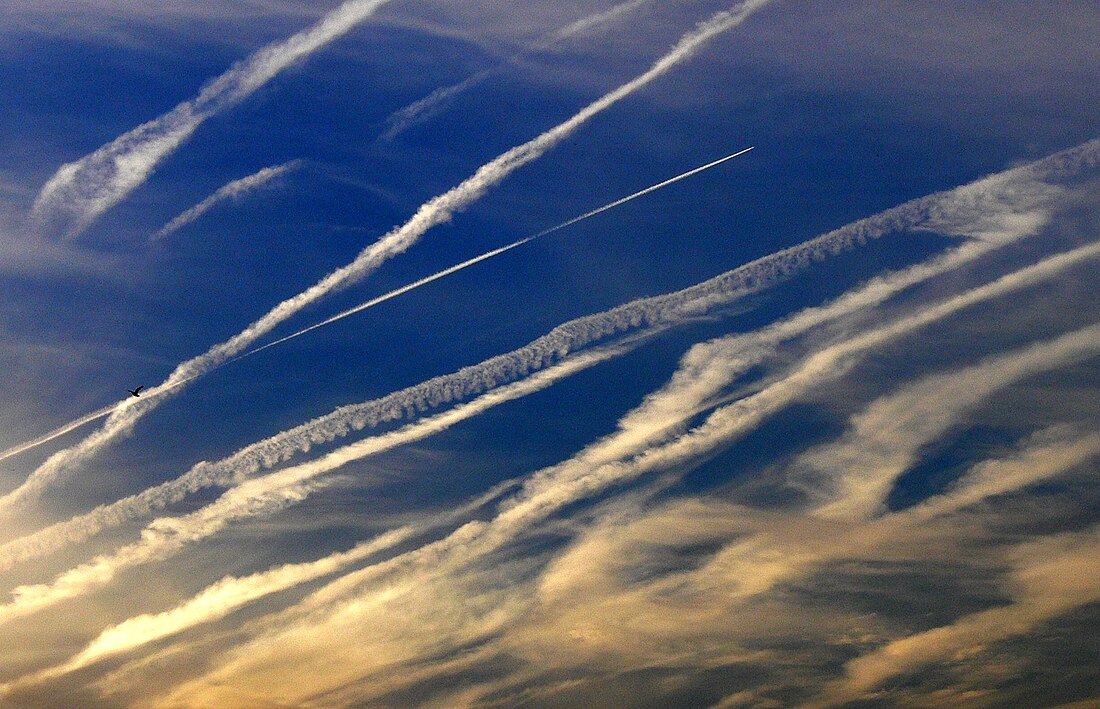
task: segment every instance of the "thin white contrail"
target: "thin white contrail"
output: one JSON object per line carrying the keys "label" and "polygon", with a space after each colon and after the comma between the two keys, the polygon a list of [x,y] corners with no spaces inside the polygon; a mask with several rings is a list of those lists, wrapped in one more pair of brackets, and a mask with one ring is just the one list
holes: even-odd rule
{"label": "thin white contrail", "polygon": [[224,492],[214,501],[190,513],[153,520],[145,528],[139,540],[97,557],[60,575],[51,583],[22,586],[12,591],[13,601],[0,605],[0,624],[27,615],[108,584],[120,570],[169,558],[185,547],[220,533],[231,523],[274,514],[305,499],[326,485],[322,477],[352,462],[426,438],[497,406],[545,389],[562,379],[628,351],[631,345],[612,345],[575,354],[556,365],[525,379],[486,393],[474,400],[393,431],[364,439],[327,453],[319,458],[252,479]]}
{"label": "thin white contrail", "polygon": [[549,49],[569,38],[616,19],[638,8],[650,0],[628,0],[603,11],[585,17],[559,29],[535,44],[512,54],[499,63],[481,70],[454,84],[442,87],[394,112],[386,120],[386,128],[380,136],[380,140],[391,140],[402,132],[435,114],[452,98],[480,84],[509,65],[515,64],[527,55]]}
{"label": "thin white contrail", "polygon": [[1043,219],[1024,218],[1027,213],[1048,211],[1062,191],[1047,182],[1075,178],[1100,164],[1100,142],[1094,141],[957,188],[909,202],[744,265],[684,290],[632,301],[612,309],[571,320],[515,350],[372,400],[338,408],[323,416],[254,443],[219,462],[197,464],[182,476],[0,545],[0,569],[54,552],[68,544],[81,542],[102,531],[166,507],[194,492],[212,486],[229,486],[319,445],[376,425],[406,419],[532,374],[595,342],[605,342],[627,332],[652,333],[723,307],[771,286],[818,261],[889,234],[919,229],[971,237],[970,241],[934,261],[912,267],[882,279],[872,279],[864,288],[824,308],[815,308],[758,334],[765,340],[793,336],[827,320],[880,302],[901,289],[971,261],[1003,244],[1012,243],[1041,231]]}
{"label": "thin white contrail", "polygon": [[[703,423],[669,444],[637,451],[640,442],[648,446],[694,414],[713,382],[710,375],[700,376],[700,358],[688,358],[687,397],[683,380],[675,377],[659,394],[648,397],[644,405],[623,419],[619,436],[609,436],[566,467],[573,471],[563,476],[537,473],[525,487],[542,487],[546,497],[559,503],[554,477],[567,488],[588,492],[625,476],[636,476],[670,462],[688,459],[739,436],[821,383],[838,379],[870,351],[972,307],[1048,281],[1100,255],[1100,241],[1050,257],[990,282],[813,353],[790,375],[755,394],[713,411]],[[185,546],[219,533],[231,522],[275,513],[299,502],[318,489],[317,478],[351,462],[432,435],[499,404],[541,390],[564,377],[629,350],[626,345],[611,345],[571,356],[555,366],[462,405],[394,431],[346,445],[319,458],[244,483],[222,494],[215,502],[183,516],[156,520],[147,525],[140,540],[61,574],[50,583],[15,588],[12,602],[0,606],[0,623],[35,612],[107,584],[122,569],[167,558]],[[1027,367],[1018,368],[1022,375],[1041,367],[1051,368],[1093,356],[1100,347],[1100,324],[1096,324],[1025,349]],[[711,356],[722,368],[731,368],[730,353],[718,348]],[[532,498],[518,502],[539,516],[544,505]],[[735,348],[734,359],[743,360],[744,348]],[[585,463],[599,462],[596,473]],[[501,517],[516,516],[507,509]],[[736,342],[741,336],[725,338]],[[588,484],[602,477],[598,485]]]}
{"label": "thin white contrail", "polygon": [[[294,333],[252,350],[225,362],[221,366],[237,361],[362,311],[456,272],[587,219],[749,152],[752,146],[661,182],[571,219],[538,233],[490,251],[391,291]],[[0,460],[14,456],[60,437],[82,426],[110,415],[120,405],[116,404],[97,410],[31,441],[16,445],[0,453]],[[172,387],[161,387],[147,393],[147,397],[161,395],[191,381],[198,377],[193,377],[176,382]],[[265,170],[287,169],[291,162],[277,168],[268,168]]]}
{"label": "thin white contrail", "polygon": [[18,444],[0,452],[0,460],[7,459],[56,439],[70,432],[87,424],[108,416],[120,404],[112,404],[85,415],[30,441]]}
{"label": "thin white contrail", "polygon": [[0,546],[0,568],[53,552],[66,544],[86,539],[104,529],[143,516],[208,486],[227,486],[253,473],[356,430],[398,420],[475,395],[544,368],[589,345],[633,330],[652,331],[698,317],[769,287],[820,260],[844,252],[869,241],[904,230],[922,230],[973,237],[961,259],[976,258],[982,251],[1037,233],[1041,223],[1027,224],[1018,216],[1031,211],[1050,209],[1060,190],[1049,182],[1075,178],[1100,164],[1100,141],[1091,141],[1027,165],[1007,170],[954,189],[919,198],[799,244],[753,261],[680,291],[641,299],[567,322],[520,348],[372,401],[340,407],[328,414],[248,446],[222,462],[198,464],[182,476]]}
{"label": "thin white contrail", "polygon": [[235,336],[180,364],[162,384],[150,389],[148,396],[119,407],[108,417],[103,427],[72,447],[55,453],[14,490],[0,498],[0,515],[6,515],[117,437],[131,431],[141,417],[158,406],[168,391],[178,389],[182,383],[206,374],[247,349],[257,339],[296,313],[334,291],[359,281],[390,258],[406,251],[429,230],[470,205],[516,170],[537,159],[572,135],[590,120],[696,55],[710,40],[740,24],[771,0],[744,0],[728,10],[719,12],[680,39],[672,49],[652,64],[648,70],[589,104],[568,119],[525,143],[509,150],[479,168],[474,174],[452,189],[425,202],[410,219],[365,249],[350,263],[330,273],[312,286],[280,303]]}
{"label": "thin white contrail", "polygon": [[172,234],[181,228],[195,221],[223,201],[240,199],[243,195],[270,184],[272,180],[284,175],[301,164],[301,160],[293,160],[282,164],[264,168],[245,177],[229,182],[201,201],[172,219],[153,236],[151,240],[159,239]]}
{"label": "thin white contrail", "polygon": [[159,163],[186,141],[203,122],[248,97],[288,67],[346,34],[369,17],[389,0],[349,0],[324,16],[314,25],[283,40],[265,46],[205,85],[197,96],[179,104],[169,112],[135,128],[77,161],[63,165],[43,187],[33,206],[32,217],[39,227],[60,227],[66,237],[74,237],[148,179]]}
{"label": "thin white contrail", "polygon": [[482,254],[396,289],[339,313],[331,317],[241,355],[237,360],[250,356],[362,311],[491,258],[590,218],[669,185],[687,178],[751,151],[756,146],[751,146],[742,150],[666,180],[573,218],[540,232]]}
{"label": "thin white contrail", "polygon": [[[127,399],[101,408],[61,426],[33,440],[18,444],[0,452],[0,461],[15,456],[61,437],[68,433],[88,424],[125,410],[130,405],[134,403],[134,399]],[[196,379],[200,376],[196,375],[169,385],[164,385],[147,391],[140,397],[147,400],[162,395]]]}

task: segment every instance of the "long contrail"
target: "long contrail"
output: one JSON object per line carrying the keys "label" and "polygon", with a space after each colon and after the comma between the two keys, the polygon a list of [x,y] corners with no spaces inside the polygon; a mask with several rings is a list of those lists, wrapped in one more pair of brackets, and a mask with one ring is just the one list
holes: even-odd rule
{"label": "long contrail", "polygon": [[[360,252],[351,262],[334,270],[306,289],[284,300],[232,337],[211,347],[205,352],[179,364],[164,382],[149,391],[160,393],[179,388],[183,382],[206,374],[250,348],[255,341],[298,312],[335,291],[360,281],[390,258],[406,251],[430,229],[450,219],[473,203],[519,168],[534,161],[567,139],[595,117],[692,58],[717,36],[741,24],[771,0],[742,0],[729,9],[718,12],[686,34],[668,52],[653,63],[649,69],[590,103],[571,117],[522,144],[509,149],[483,165],[458,185],[422,204],[409,219]],[[119,406],[106,420],[103,426],[80,442],[54,454],[35,470],[15,489],[0,497],[0,515],[8,515],[25,501],[72,472],[79,465],[125,432],[131,431],[138,420],[156,408],[165,397],[158,396],[132,400]]]}
{"label": "long contrail", "polygon": [[66,434],[89,423],[109,415],[120,404],[113,404],[90,413],[51,431],[33,440],[18,444],[0,452],[0,460],[3,460],[39,446]]}
{"label": "long contrail", "polygon": [[343,36],[368,19],[389,0],[348,0],[320,18],[316,23],[287,38],[263,47],[206,84],[195,97],[181,103],[168,112],[129,131],[84,157],[61,166],[43,187],[33,206],[32,217],[39,227],[59,226],[66,237],[75,237],[96,219],[146,181],[160,162],[181,146],[206,120],[243,101],[286,69]]}
{"label": "long contrail", "polygon": [[556,232],[650,193],[699,173],[751,151],[756,146],[751,146],[742,150],[688,171],[573,218],[540,232],[477,256],[379,296],[335,315],[329,318],[245,353],[231,361],[235,361],[280,344],[369,308],[513,249]]}
{"label": "long contrail", "polygon": [[[42,556],[178,502],[191,493],[214,486],[228,487],[323,444],[381,424],[414,418],[427,411],[467,399],[549,367],[596,342],[619,341],[625,333],[650,334],[728,305],[779,283],[815,263],[891,234],[923,230],[969,238],[964,245],[937,259],[868,283],[863,290],[753,335],[753,347],[795,337],[830,320],[880,303],[898,292],[971,261],[995,249],[1039,233],[1043,221],[1021,218],[1026,214],[1048,212],[1061,191],[1051,183],[1068,180],[1100,165],[1100,141],[1092,141],[1033,163],[996,174],[957,188],[919,198],[743,265],[680,291],[642,298],[605,311],[569,320],[517,349],[369,401],[337,407],[329,413],[256,442],[217,462],[200,462],[179,477],[0,545],[0,572],[22,562]],[[1000,236],[990,226],[1000,222],[1004,225]]]}
{"label": "long contrail", "polygon": [[[716,166],[746,153],[756,146],[751,146],[735,153],[693,169],[573,218],[538,233],[482,254],[379,296],[324,320],[226,361],[221,366],[237,361],[374,306],[473,265],[597,215],[657,190]],[[16,445],[0,453],[0,460],[14,456],[60,437],[80,427],[109,415],[123,404],[114,404],[95,411],[31,441]],[[159,387],[146,392],[145,398],[156,397],[189,382],[199,376],[195,375],[168,385]]]}

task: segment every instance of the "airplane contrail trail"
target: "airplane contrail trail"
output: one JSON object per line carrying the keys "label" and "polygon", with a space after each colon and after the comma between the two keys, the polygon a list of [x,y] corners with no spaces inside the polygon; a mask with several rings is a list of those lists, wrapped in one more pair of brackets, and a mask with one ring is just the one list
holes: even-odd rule
{"label": "airplane contrail trail", "polygon": [[[755,146],[751,146],[653,185],[561,223],[538,233],[492,250],[393,290],[308,327],[242,354],[221,364],[223,366],[270,348],[404,294],[410,291],[535,240],[546,236],[667,186],[709,169],[753,150]],[[33,440],[12,447],[0,453],[0,461],[9,458],[53,440],[87,424],[107,416],[121,406],[125,406],[128,401],[99,409]],[[145,391],[142,399],[154,398],[191,381],[201,375],[194,376]]]}
{"label": "airplane contrail trail", "polygon": [[[198,463],[182,475],[0,545],[0,572],[26,561],[40,557],[166,507],[200,490],[215,486],[228,487],[321,445],[382,424],[415,418],[424,412],[462,401],[540,371],[599,341],[606,342],[632,332],[641,337],[728,305],[782,282],[816,263],[890,235],[926,231],[964,239],[963,245],[937,258],[869,282],[863,290],[752,335],[754,347],[775,342],[795,337],[834,319],[874,306],[899,292],[950,271],[999,248],[1039,234],[1044,222],[1020,218],[1025,214],[1047,214],[1061,190],[1051,185],[1073,179],[1100,164],[1100,139],[953,189],[921,197],[742,265],[682,290],[643,298],[564,322],[519,348],[369,401],[337,407],[333,411],[251,444],[218,461]],[[729,403],[717,398],[714,405]]]}
{"label": "airplane contrail trail", "polygon": [[[234,336],[179,364],[159,387],[160,393],[179,386],[182,380],[204,375],[247,349],[293,315],[334,292],[359,281],[378,269],[383,262],[409,249],[431,229],[464,210],[520,168],[535,161],[581,129],[586,123],[697,55],[711,40],[743,23],[772,0],[742,0],[729,9],[718,12],[681,37],[669,51],[653,62],[649,69],[585,106],[571,117],[522,144],[514,146],[483,165],[461,183],[423,203],[410,218],[361,251],[351,262],[334,270],[309,287],[277,304]],[[118,406],[102,427],[79,442],[52,455],[14,489],[0,497],[0,517],[13,513],[22,503],[65,478],[97,452],[134,427],[135,423],[158,406],[163,397],[144,397]],[[363,9],[357,5],[336,14],[342,19]],[[79,170],[75,163],[62,168],[63,176]],[[312,34],[304,40],[294,39],[295,47],[308,45]],[[187,104],[181,104],[180,111],[194,110]]]}
{"label": "airplane contrail trail", "polygon": [[[87,424],[106,417],[113,413],[134,403],[133,399],[128,399],[102,408],[85,415],[51,431],[33,440],[18,444],[0,452],[0,461],[20,454],[56,439]],[[146,390],[141,396],[141,399],[149,400],[181,386],[202,376],[197,374],[170,384],[166,384]]]}
{"label": "airplane contrail trail", "polygon": [[109,415],[119,404],[112,404],[79,418],[33,440],[18,444],[0,453],[0,461],[9,458],[53,440],[86,424]]}
{"label": "airplane contrail trail", "polygon": [[329,318],[245,353],[231,361],[239,360],[357,313],[481,262],[590,218],[640,197],[687,178],[751,151],[756,146],[751,146],[742,150],[653,185],[561,223],[548,229],[477,256],[379,296],[335,315]]}

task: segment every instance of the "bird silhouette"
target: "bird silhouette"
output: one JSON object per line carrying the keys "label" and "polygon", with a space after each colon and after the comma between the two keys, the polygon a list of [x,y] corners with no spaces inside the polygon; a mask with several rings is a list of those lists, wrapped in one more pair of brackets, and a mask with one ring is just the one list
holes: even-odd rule
{"label": "bird silhouette", "polygon": [[135,397],[139,397],[139,393],[144,387],[144,385],[140,385],[135,389],[132,390],[128,389],[127,390],[131,395]]}

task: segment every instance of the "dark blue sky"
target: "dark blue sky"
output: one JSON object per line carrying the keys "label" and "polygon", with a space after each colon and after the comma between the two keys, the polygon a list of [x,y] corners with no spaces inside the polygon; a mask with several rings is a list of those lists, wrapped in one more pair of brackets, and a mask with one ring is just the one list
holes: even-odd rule
{"label": "dark blue sky", "polygon": [[[29,706],[247,706],[284,705],[887,706],[906,704],[1036,705],[1012,673],[1052,687],[1042,707],[1100,698],[1094,643],[1079,642],[1063,661],[1076,680],[1066,688],[1042,648],[1048,634],[1095,635],[1096,467],[1096,257],[1098,13],[1091,3],[786,2],[458,3],[349,2],[43,3],[15,0],[0,31],[0,453],[0,560],[10,597],[0,607],[0,653],[0,691]],[[362,275],[289,314],[226,356],[268,343],[400,286],[750,145],[753,152],[436,282],[175,386],[175,368],[219,346],[405,225],[433,198],[457,187],[463,204]],[[504,152],[534,140],[666,57],[668,70],[586,121],[566,138],[472,195],[465,181]],[[739,268],[748,291],[719,282],[679,311],[659,300],[632,306],[663,315],[621,322],[612,308],[689,288]],[[339,408],[387,398],[404,402],[364,427]],[[16,448],[122,400],[126,406],[24,451]],[[188,605],[225,577],[249,594]],[[349,560],[339,554],[388,532],[407,536]],[[293,160],[285,174],[237,189],[226,185]],[[178,215],[227,189],[173,233],[153,237]],[[199,485],[172,482],[198,464],[220,472]],[[434,94],[435,108],[403,124],[401,109]],[[537,359],[522,347],[550,332],[556,344]],[[268,459],[258,468],[233,455],[251,445]],[[291,62],[288,46],[330,32]],[[139,383],[152,392],[136,403],[119,395]],[[236,98],[205,100],[219,79]],[[508,479],[516,482],[473,507],[465,505]],[[608,328],[597,337],[577,334],[592,321]],[[297,425],[313,443],[283,442]],[[511,370],[490,359],[517,350]],[[814,253],[788,273],[773,268]],[[113,571],[94,579],[90,559]],[[828,233],[823,248],[799,246]]]}

